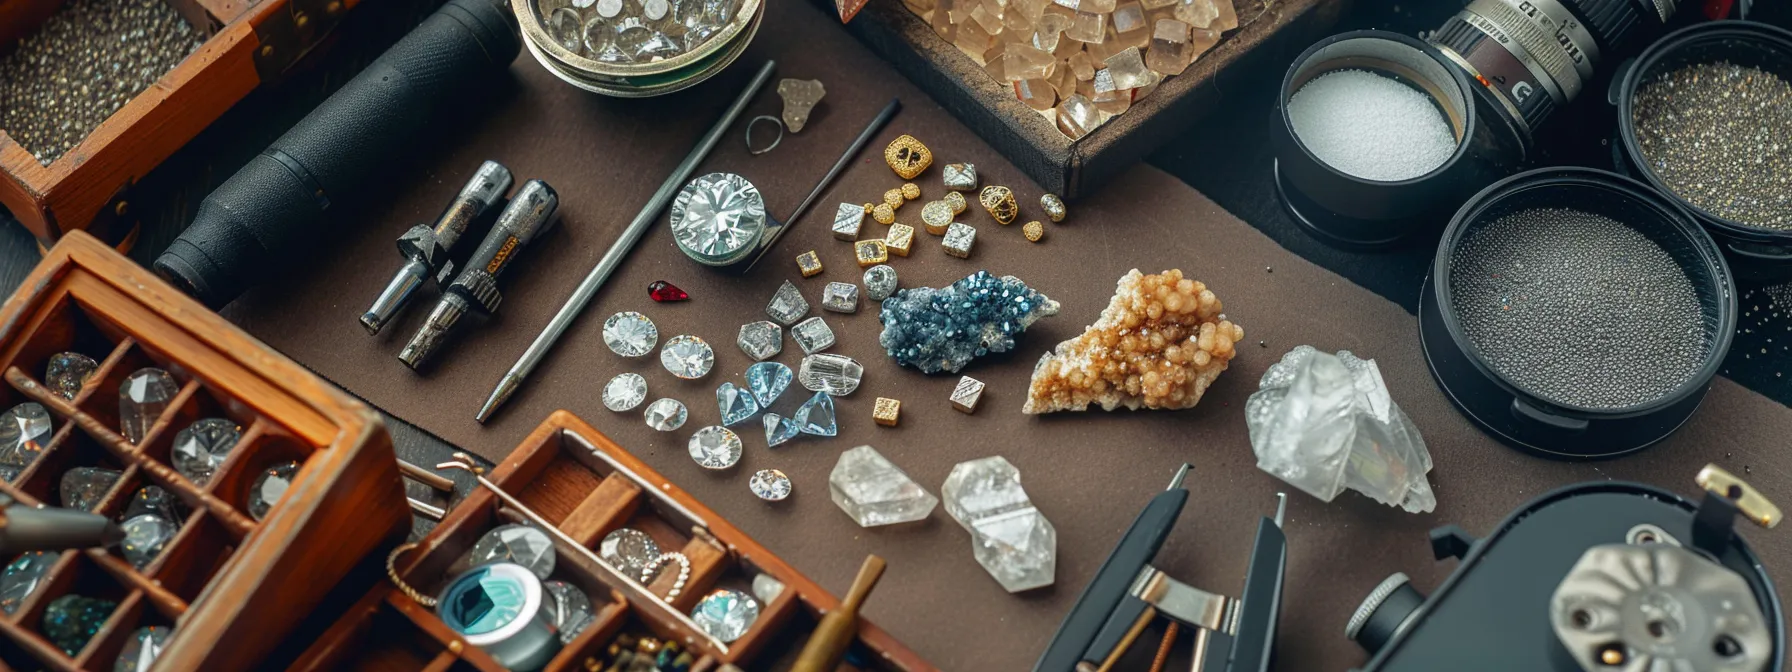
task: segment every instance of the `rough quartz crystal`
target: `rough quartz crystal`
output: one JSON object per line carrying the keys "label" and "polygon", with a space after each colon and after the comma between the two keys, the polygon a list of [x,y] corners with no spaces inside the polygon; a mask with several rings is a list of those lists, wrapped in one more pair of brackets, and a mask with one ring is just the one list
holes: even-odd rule
{"label": "rough quartz crystal", "polygon": [[759,412],[760,406],[752,393],[748,390],[737,386],[730,382],[723,382],[716,392],[717,401],[723,426],[731,426],[744,422]]}
{"label": "rough quartz crystal", "polygon": [[605,386],[601,394],[602,401],[607,409],[617,412],[633,410],[643,402],[647,393],[647,386],[645,378],[632,372],[625,372],[614,377]]}
{"label": "rough quartz crystal", "polygon": [[64,473],[59,482],[59,497],[63,508],[87,511],[93,511],[122,476],[122,472],[106,468],[85,466],[73,468]]}
{"label": "rough quartz crystal", "polygon": [[760,407],[769,408],[786,390],[793,378],[793,374],[789,366],[776,362],[762,362],[749,367],[745,375],[748,388]]}
{"label": "rough quartz crystal", "polygon": [[1166,18],[1157,20],[1154,25],[1146,58],[1146,65],[1154,71],[1164,75],[1177,75],[1182,73],[1193,60],[1193,47],[1190,40],[1190,25],[1175,19]]}
{"label": "rough quartz crystal", "polygon": [[787,280],[783,282],[768,304],[766,310],[767,314],[780,325],[789,326],[795,323],[808,313],[810,306],[797,287]]}
{"label": "rough quartz crystal", "polygon": [[826,93],[825,87],[820,80],[802,80],[787,78],[780,81],[777,91],[784,104],[781,116],[788,131],[792,133],[800,132],[806,124],[814,106],[820,102]]}
{"label": "rough quartz crystal", "polygon": [[1322,500],[1329,502],[1347,487],[1378,501],[1416,513],[1433,511],[1437,502],[1426,477],[1433,463],[1418,429],[1393,401],[1374,361],[1361,359],[1344,350],[1332,355],[1302,344],[1264,372],[1259,391],[1251,395],[1244,408],[1251,441],[1260,468]]}
{"label": "rough quartz crystal", "polygon": [[1054,581],[1057,538],[1055,528],[1033,505],[1021,484],[1019,471],[1003,457],[995,456],[960,463],[954,467],[941,489],[947,513],[971,534],[975,559],[1007,590],[1012,593],[1050,585]]}
{"label": "rough quartz crystal", "polygon": [[829,487],[831,500],[863,528],[914,521],[925,519],[940,501],[869,445],[857,447],[842,453],[829,476]]}
{"label": "rough quartz crystal", "polygon": [[807,356],[802,360],[797,378],[805,388],[815,392],[825,392],[834,396],[848,396],[860,386],[864,370],[861,364],[847,356],[827,353],[817,353]]}
{"label": "rough quartz crystal", "polygon": [[859,306],[859,286],[849,283],[831,282],[823,288],[821,303],[823,309],[840,313],[856,313]]}
{"label": "rough quartz crystal", "polygon": [[251,516],[257,520],[263,519],[279,501],[291,484],[303,465],[295,460],[276,464],[263,470],[257,477],[251,487],[247,509]]}
{"label": "rough quartz crystal", "polygon": [[653,322],[643,314],[633,311],[624,311],[615,314],[606,319],[603,325],[602,335],[605,343],[612,352],[623,357],[638,357],[646,355],[653,351],[658,342],[658,331]]}
{"label": "rough quartz crystal", "polygon": [[8,614],[16,613],[30,595],[37,589],[52,566],[60,559],[61,553],[56,551],[30,551],[15,557],[0,573],[0,610]]}
{"label": "rough quartz crystal", "polygon": [[811,354],[828,348],[834,345],[836,341],[832,330],[820,316],[816,316],[798,323],[791,328],[791,337],[801,348],[805,354]]}
{"label": "rough quartz crystal", "polygon": [[121,384],[119,392],[119,411],[122,435],[131,443],[137,444],[147,437],[150,429],[179,391],[181,385],[166,371],[155,368],[144,368],[133,373]]}
{"label": "rough quartz crystal", "polygon": [[0,413],[0,478],[14,482],[22,472],[40,457],[53,432],[51,416],[43,406],[35,402],[24,402]]}
{"label": "rough quartz crystal", "polygon": [[1109,411],[1121,406],[1131,409],[1181,409],[1195,406],[1209,385],[1224,371],[1236,353],[1235,344],[1244,337],[1242,328],[1223,318],[1221,301],[1201,282],[1185,278],[1179,269],[1147,276],[1134,269],[1118,281],[1116,292],[1098,320],[1080,336],[1060,343],[1040,359],[1033,371],[1028,398],[1022,410],[1029,414],[1085,410],[1092,404]]}
{"label": "rough quartz crystal", "polygon": [[768,321],[757,321],[741,326],[737,338],[737,346],[750,357],[757,361],[767,360],[779,354],[782,348],[783,330],[778,324]]}
{"label": "rough quartz crystal", "polygon": [[902,290],[883,302],[879,316],[884,328],[879,342],[899,364],[914,367],[925,373],[957,372],[974,358],[990,353],[1006,352],[1015,348],[1015,338],[1039,319],[1057,314],[1060,305],[1013,276],[997,278],[985,271],[978,272],[945,288],[915,288]]}
{"label": "rough quartz crystal", "polygon": [[44,382],[46,387],[58,396],[70,401],[74,400],[82,388],[98,370],[99,364],[92,358],[82,354],[73,352],[61,352],[52,356],[47,363]]}
{"label": "rough quartz crystal", "polygon": [[700,338],[692,335],[680,335],[669,339],[661,349],[660,359],[664,368],[675,376],[682,379],[698,379],[708,374],[714,363],[714,353],[710,346]]}
{"label": "rough quartz crystal", "polygon": [[866,269],[863,279],[866,299],[873,301],[881,301],[889,297],[896,289],[898,285],[898,275],[895,269],[888,265],[877,265]]}
{"label": "rough quartz crystal", "polygon": [[662,398],[650,403],[644,413],[645,422],[650,428],[660,431],[674,431],[683,425],[686,420],[688,412],[684,404],[674,399]]}
{"label": "rough quartz crystal", "polygon": [[466,565],[473,567],[496,563],[512,563],[522,566],[541,579],[545,579],[553,572],[557,558],[552,539],[544,532],[531,526],[519,524],[504,524],[489,530],[476,542],[466,558]]}
{"label": "rough quartz crystal", "polygon": [[175,436],[170,459],[175,469],[194,484],[200,486],[206,485],[231,452],[241,437],[241,428],[233,421],[223,418],[203,418],[183,429]]}
{"label": "rough quartz crystal", "polygon": [[1060,131],[1073,140],[1080,139],[1100,125],[1101,121],[1098,110],[1088,98],[1079,93],[1065,98],[1057,107],[1057,122]]}

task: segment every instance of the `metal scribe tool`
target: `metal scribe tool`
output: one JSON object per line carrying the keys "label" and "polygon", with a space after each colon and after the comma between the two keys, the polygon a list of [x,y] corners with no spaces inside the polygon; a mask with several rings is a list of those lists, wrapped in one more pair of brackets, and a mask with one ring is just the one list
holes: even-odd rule
{"label": "metal scribe tool", "polygon": [[484,422],[510,398],[591,300],[696,169],[774,73],[776,61],[767,61],[711,129],[701,137],[688,155],[671,173],[587,276],[523,354],[503,376],[475,417],[478,422]]}
{"label": "metal scribe tool", "polygon": [[439,216],[433,227],[423,224],[415,225],[397,239],[397,249],[406,262],[360,319],[370,335],[376,335],[413,297],[416,289],[433,276],[445,287],[454,270],[448,257],[472,224],[500,203],[513,184],[513,176],[505,166],[490,160],[484,162]]}
{"label": "metal scribe tool", "polygon": [[539,180],[530,180],[521,187],[453,283],[447,288],[431,313],[399,355],[399,359],[413,369],[420,369],[469,310],[488,315],[497,310],[502,298],[497,286],[497,278],[512,265],[528,244],[551,226],[558,207],[558,195],[548,184]]}

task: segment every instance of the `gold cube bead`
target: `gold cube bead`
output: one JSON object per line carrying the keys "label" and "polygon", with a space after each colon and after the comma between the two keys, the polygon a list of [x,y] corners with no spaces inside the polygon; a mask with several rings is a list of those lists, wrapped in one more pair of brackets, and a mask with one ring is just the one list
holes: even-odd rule
{"label": "gold cube bead", "polygon": [[915,229],[911,226],[904,224],[898,223],[892,225],[888,231],[884,242],[889,253],[897,256],[908,257],[912,247],[915,235]]}
{"label": "gold cube bead", "polygon": [[966,198],[962,193],[955,191],[947,193],[942,199],[950,208],[953,214],[962,214],[968,207],[968,203]]}
{"label": "gold cube bead", "polygon": [[1018,204],[1011,189],[1003,186],[992,185],[984,188],[980,193],[979,198],[980,203],[999,224],[1006,225],[1010,224],[1018,215]]}
{"label": "gold cube bead", "polygon": [[903,184],[900,188],[901,195],[908,200],[915,200],[920,198],[922,194],[918,185],[912,182],[908,182]]}
{"label": "gold cube bead", "polygon": [[896,426],[899,421],[901,401],[894,399],[879,397],[875,400],[873,414],[876,424],[884,426]]}
{"label": "gold cube bead", "polygon": [[884,156],[887,165],[904,180],[911,180],[918,176],[930,166],[933,160],[933,156],[930,150],[916,138],[905,134],[894,139],[886,148]]}
{"label": "gold cube bead", "polygon": [[824,268],[822,263],[816,251],[810,250],[799,255],[796,259],[797,264],[803,277],[812,277],[823,272]]}
{"label": "gold cube bead", "polygon": [[907,200],[902,193],[901,188],[892,188],[884,193],[883,198],[884,203],[889,205],[893,209],[899,209]]}
{"label": "gold cube bead", "polygon": [[880,203],[873,207],[871,211],[873,219],[879,223],[887,225],[895,222],[895,209],[886,203]]}
{"label": "gold cube bead", "polygon": [[1038,242],[1044,237],[1045,231],[1043,223],[1037,220],[1030,221],[1023,226],[1023,234],[1029,241]]}
{"label": "gold cube bead", "polygon": [[855,243],[855,256],[859,265],[863,268],[887,262],[889,257],[888,249],[884,240],[862,240]]}

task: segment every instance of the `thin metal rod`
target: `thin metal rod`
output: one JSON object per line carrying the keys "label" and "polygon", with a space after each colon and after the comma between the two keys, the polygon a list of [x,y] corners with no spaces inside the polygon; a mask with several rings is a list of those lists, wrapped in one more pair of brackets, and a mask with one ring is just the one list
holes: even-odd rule
{"label": "thin metal rod", "polygon": [[430,488],[443,492],[452,492],[454,488],[454,483],[451,479],[432,472],[422,467],[399,458],[398,463],[403,476],[414,480]]}
{"label": "thin metal rod", "polygon": [[416,513],[436,522],[442,521],[446,514],[445,510],[422,501],[412,498],[407,498],[410,508]]}
{"label": "thin metal rod", "polygon": [[1283,527],[1284,522],[1287,499],[1286,493],[1278,491],[1277,496],[1278,500],[1274,520],[1274,524],[1279,528]]}
{"label": "thin metal rod", "polygon": [[759,253],[742,272],[750,271],[800,219],[846,167],[854,161],[859,153],[901,109],[900,99],[892,99],[861,132],[807,196],[772,234],[771,238],[762,245]]}
{"label": "thin metal rod", "polygon": [[687,631],[706,640],[714,649],[724,655],[729,654],[729,646],[692,621],[688,615],[673,607],[634,577],[616,568],[586,546],[570,537],[556,525],[547,521],[482,474],[480,469],[466,458],[457,455],[454,460],[437,464],[436,469],[459,469],[474,475],[478,484],[491,492],[507,506],[526,517],[536,527],[552,535],[562,543],[607,572],[624,585],[618,586],[626,592],[634,593],[632,602],[639,608],[643,602],[661,610],[685,627]]}
{"label": "thin metal rod", "polygon": [[775,72],[775,61],[768,60],[738,97],[667,178],[550,321],[519,359],[504,375],[476,415],[476,420],[483,423],[514,393],[583,310],[719,141]]}

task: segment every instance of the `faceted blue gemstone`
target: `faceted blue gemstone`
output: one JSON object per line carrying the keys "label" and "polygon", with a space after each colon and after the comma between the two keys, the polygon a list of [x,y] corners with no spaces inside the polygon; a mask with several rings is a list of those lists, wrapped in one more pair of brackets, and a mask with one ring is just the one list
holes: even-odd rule
{"label": "faceted blue gemstone", "polygon": [[731,382],[724,382],[717,390],[716,395],[723,426],[731,426],[747,420],[760,411],[760,406],[748,391],[736,386]]}
{"label": "faceted blue gemstone", "polygon": [[804,403],[794,414],[794,423],[802,433],[827,437],[835,436],[838,431],[835,408],[832,397],[825,392],[817,392],[814,397]]}
{"label": "faceted blue gemstone", "polygon": [[746,373],[747,384],[760,407],[769,408],[789,386],[793,379],[793,372],[788,366],[777,362],[762,362],[750,366]]}
{"label": "faceted blue gemstone", "polygon": [[768,447],[775,447],[797,436],[800,432],[798,424],[792,419],[783,417],[775,413],[768,412],[761,418],[765,429]]}

